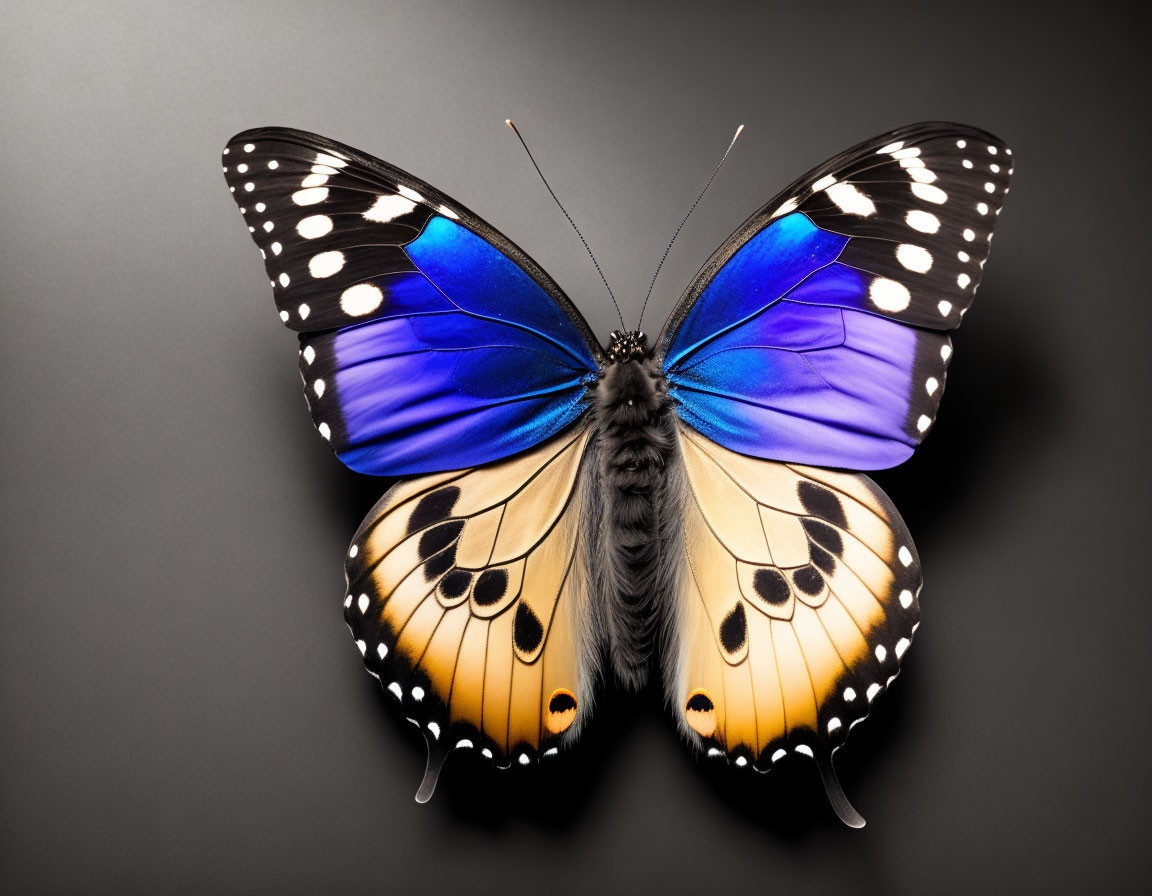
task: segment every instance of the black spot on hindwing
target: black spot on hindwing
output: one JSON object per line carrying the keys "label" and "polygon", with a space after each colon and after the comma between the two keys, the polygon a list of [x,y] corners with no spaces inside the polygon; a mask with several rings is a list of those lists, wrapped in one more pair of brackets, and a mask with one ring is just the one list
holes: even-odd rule
{"label": "black spot on hindwing", "polygon": [[508,575],[506,570],[502,568],[486,570],[480,574],[473,589],[472,598],[478,606],[489,606],[498,602],[504,595],[507,589],[508,581]]}
{"label": "black spot on hindwing", "polygon": [[465,593],[471,583],[472,575],[466,571],[457,569],[448,573],[440,583],[440,590],[443,595],[448,598],[455,598]]}
{"label": "black spot on hindwing", "polygon": [[762,567],[756,570],[753,579],[753,586],[756,592],[764,601],[773,606],[781,606],[787,603],[790,595],[790,589],[782,573],[775,569]]}
{"label": "black spot on hindwing", "polygon": [[435,578],[444,574],[454,566],[456,554],[457,544],[453,543],[450,547],[425,562],[424,567],[426,579],[430,581]]}
{"label": "black spot on hindwing", "polygon": [[810,555],[811,563],[817,567],[826,574],[831,575],[834,571],[836,567],[836,562],[833,555],[819,547],[814,543],[810,543]]}
{"label": "black spot on hindwing", "polygon": [[798,497],[807,512],[843,529],[847,528],[847,522],[843,507],[837,495],[829,489],[818,486],[808,480],[800,482],[798,486]]}
{"label": "black spot on hindwing", "polygon": [[418,546],[419,557],[424,563],[424,572],[426,579],[430,581],[451,569],[455,562],[456,540],[464,525],[464,521],[454,521],[439,525],[427,530],[421,535]]}
{"label": "black spot on hindwing", "polygon": [[819,571],[812,564],[796,570],[793,574],[793,581],[797,588],[803,593],[810,596],[817,596],[823,588],[823,579]]}
{"label": "black spot on hindwing", "polygon": [[803,519],[802,525],[811,540],[838,556],[843,556],[843,540],[840,532],[823,522],[812,519]]}
{"label": "black spot on hindwing", "polygon": [[530,654],[539,646],[543,638],[543,629],[539,620],[527,604],[522,601],[517,606],[514,622],[513,633],[515,645],[523,653]]}
{"label": "black spot on hindwing", "polygon": [[443,524],[427,530],[420,538],[418,546],[418,552],[421,560],[426,560],[441,551],[456,539],[463,527],[463,520]]}
{"label": "black spot on hindwing", "polygon": [[686,711],[709,712],[714,709],[714,705],[711,699],[704,693],[697,692],[690,697],[686,704]]}
{"label": "black spot on hindwing", "polygon": [[553,695],[549,703],[549,712],[554,713],[561,713],[577,709],[577,702],[571,694],[565,691],[559,691]]}
{"label": "black spot on hindwing", "polygon": [[726,652],[731,654],[737,652],[744,646],[747,636],[747,622],[743,602],[738,602],[734,608],[726,616],[720,626],[719,633],[721,644]]}
{"label": "black spot on hindwing", "polygon": [[406,531],[410,534],[447,519],[460,495],[460,489],[454,485],[435,490],[420,499],[408,520]]}

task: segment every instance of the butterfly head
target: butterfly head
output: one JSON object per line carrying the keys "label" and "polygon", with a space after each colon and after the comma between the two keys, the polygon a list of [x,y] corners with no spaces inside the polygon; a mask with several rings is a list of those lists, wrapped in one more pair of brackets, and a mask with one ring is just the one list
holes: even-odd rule
{"label": "butterfly head", "polygon": [[607,350],[607,355],[611,362],[620,362],[642,359],[648,355],[646,334],[638,330],[627,332],[616,330],[611,333]]}

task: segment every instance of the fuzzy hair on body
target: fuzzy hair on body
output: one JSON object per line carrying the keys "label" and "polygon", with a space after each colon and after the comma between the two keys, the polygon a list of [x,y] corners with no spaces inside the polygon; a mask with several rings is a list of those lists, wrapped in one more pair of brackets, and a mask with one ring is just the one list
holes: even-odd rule
{"label": "fuzzy hair on body", "polygon": [[677,452],[674,421],[667,383],[657,365],[649,356],[610,363],[594,391],[596,438],[590,459],[592,478],[598,481],[598,493],[589,508],[590,535],[586,563],[600,603],[599,614],[607,635],[609,657],[616,677],[626,687],[639,690],[646,682],[653,655],[668,630],[667,619],[673,611],[673,590],[679,574],[676,549],[680,540],[684,488],[682,468]]}

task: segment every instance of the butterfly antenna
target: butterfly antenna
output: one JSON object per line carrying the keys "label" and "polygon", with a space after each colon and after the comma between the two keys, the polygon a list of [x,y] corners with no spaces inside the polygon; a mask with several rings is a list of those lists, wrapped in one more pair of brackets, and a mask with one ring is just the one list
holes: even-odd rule
{"label": "butterfly antenna", "polygon": [[641,326],[644,313],[659,273],[669,254],[670,250],[682,228],[709,188],[744,128],[741,123],[719,162],[716,166],[704,187],[676,229],[666,248],[653,276],[649,289],[643,304],[637,329]]}
{"label": "butterfly antenna", "polygon": [[519,131],[510,119],[506,119],[506,123],[516,135],[545,186],[579,238],[592,261],[615,307],[623,329],[627,330],[619,304],[591,250],[590,246],[573,220],[558,198],[548,182]]}

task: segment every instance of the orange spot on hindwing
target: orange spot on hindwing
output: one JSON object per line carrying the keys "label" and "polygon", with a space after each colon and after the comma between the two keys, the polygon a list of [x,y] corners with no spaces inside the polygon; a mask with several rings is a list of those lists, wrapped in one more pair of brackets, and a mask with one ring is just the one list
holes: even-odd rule
{"label": "orange spot on hindwing", "polygon": [[714,703],[705,690],[697,689],[689,697],[685,705],[685,715],[688,725],[699,734],[705,737],[711,737],[717,728],[717,721]]}
{"label": "orange spot on hindwing", "polygon": [[560,734],[569,728],[575,719],[578,705],[576,698],[571,691],[563,688],[554,690],[549,700],[547,716],[545,722],[548,731],[554,734]]}

